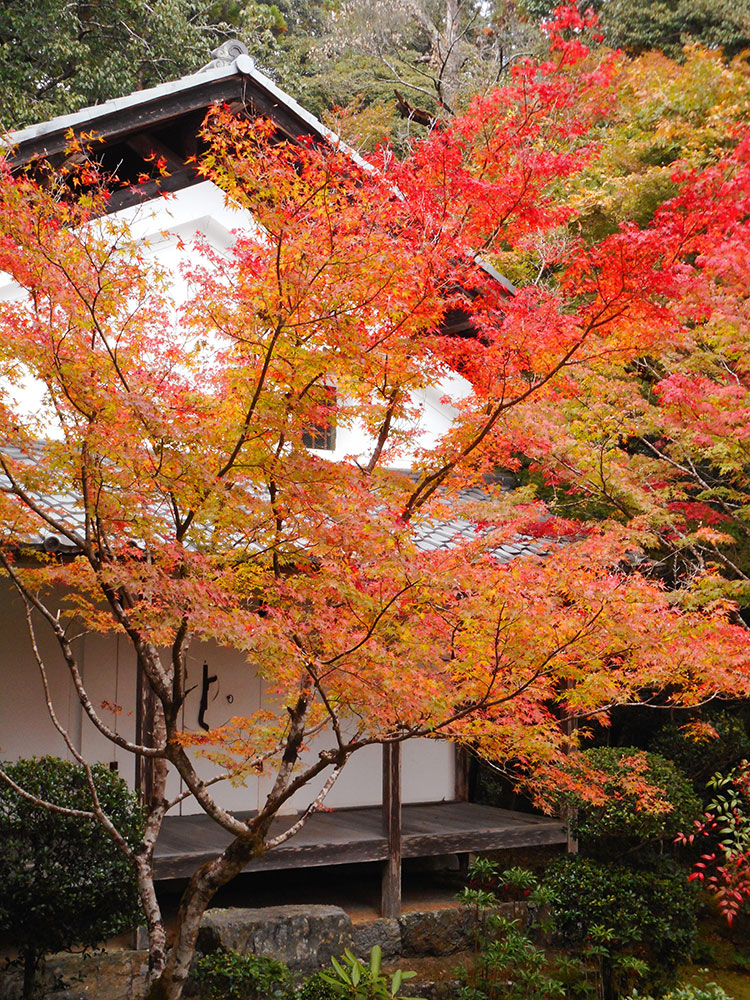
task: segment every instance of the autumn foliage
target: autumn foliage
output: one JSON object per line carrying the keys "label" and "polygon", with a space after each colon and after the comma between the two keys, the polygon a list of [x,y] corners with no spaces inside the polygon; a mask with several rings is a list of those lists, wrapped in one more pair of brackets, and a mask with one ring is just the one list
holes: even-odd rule
{"label": "autumn foliage", "polygon": [[[346,149],[278,143],[271,124],[214,110],[203,127],[211,148],[199,167],[249,220],[228,254],[204,245],[185,249],[186,299],[173,298],[174,274],[157,264],[124,224],[102,214],[107,199],[97,183],[73,204],[5,166],[0,195],[0,265],[25,293],[0,311],[1,461],[8,488],[0,495],[0,561],[27,605],[30,631],[52,629],[91,724],[116,744],[147,761],[152,777],[143,847],[138,852],[109,830],[136,867],[150,933],[154,997],[181,995],[201,914],[215,891],[273,843],[270,821],[293,793],[320,776],[328,788],[350,756],[366,745],[423,736],[467,742],[540,792],[571,771],[562,766],[592,725],[605,725],[610,707],[637,701],[679,706],[750,691],[748,646],[732,598],[731,539],[746,531],[745,476],[749,160],[746,136],[708,169],[678,173],[676,194],[643,229],[629,222],[597,242],[574,238],[555,264],[553,279],[510,292],[483,264],[576,224],[567,186],[598,154],[597,124],[616,100],[618,60],[595,61],[578,37],[579,15],[566,7],[552,25],[549,60],[518,63],[508,85],[431,134],[401,163],[383,150],[372,165],[355,161]],[[234,838],[225,852],[198,870],[184,896],[174,944],[169,949],[152,884],[151,857],[166,807],[168,770],[176,769],[188,791]],[[121,736],[88,697],[69,632],[74,628],[124,636],[131,643],[156,704],[153,731],[141,745]],[[235,650],[267,682],[268,705],[207,735],[182,729],[188,650],[207,640]],[[276,777],[264,807],[249,821],[222,809],[195,768],[195,752],[210,756],[222,777],[237,780],[263,769]],[[456,419],[437,440],[419,432],[420,394],[458,372],[463,380],[450,399]],[[360,444],[336,463],[303,445],[306,432],[331,420]],[[430,527],[462,516],[475,526],[438,552],[420,544]],[[497,549],[520,536],[543,540],[541,555],[500,563]],[[497,470],[540,471],[539,489],[507,494]],[[663,547],[683,555],[687,577],[652,572]],[[32,555],[28,543],[51,533],[64,541],[65,557]],[[471,336],[449,334],[449,319],[460,312],[471,320]],[[31,380],[42,399],[32,410],[22,400]],[[467,499],[465,488],[480,483],[486,499]],[[326,749],[308,751],[324,733]]]}

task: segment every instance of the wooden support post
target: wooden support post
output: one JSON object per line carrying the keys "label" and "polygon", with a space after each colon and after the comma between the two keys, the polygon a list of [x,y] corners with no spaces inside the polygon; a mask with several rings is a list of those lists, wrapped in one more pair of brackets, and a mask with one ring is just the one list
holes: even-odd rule
{"label": "wooden support post", "polygon": [[465,802],[469,800],[469,752],[465,746],[459,744],[455,744],[455,769],[454,796],[456,801]]}
{"label": "wooden support post", "polygon": [[382,917],[395,918],[400,916],[401,904],[401,743],[383,744],[383,819],[384,829],[388,842],[388,859],[384,864],[381,894],[381,913]]}
{"label": "wooden support post", "polygon": [[[568,854],[578,854],[578,840],[571,831],[574,824],[577,818],[577,812],[572,806],[566,806],[562,811],[561,819],[566,823],[567,836],[566,849]],[[566,753],[570,752],[573,741],[573,737],[578,727],[577,722],[575,719],[566,714],[563,718],[562,723],[563,730],[569,738],[569,744],[566,749]],[[572,688],[572,682],[566,682],[566,689]]]}

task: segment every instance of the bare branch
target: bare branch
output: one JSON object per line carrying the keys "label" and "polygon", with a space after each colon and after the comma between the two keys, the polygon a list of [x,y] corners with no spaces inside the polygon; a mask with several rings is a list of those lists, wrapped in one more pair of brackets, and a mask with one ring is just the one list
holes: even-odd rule
{"label": "bare branch", "polygon": [[11,788],[20,796],[34,805],[48,811],[72,817],[93,820],[97,819],[93,811],[80,810],[72,808],[60,806],[38,797],[30,793],[17,784],[1,767],[0,769],[0,779]]}
{"label": "bare branch", "polygon": [[318,811],[340,774],[343,767],[343,765],[334,768],[322,789],[296,822],[286,831],[274,838],[265,841],[265,850],[278,847],[299,832],[311,816]]}
{"label": "bare branch", "polygon": [[86,691],[76,658],[69,639],[56,616],[27,588],[4,553],[0,550],[0,563],[5,569],[23,600],[26,608],[26,617],[33,650],[40,670],[45,679],[44,666],[36,642],[34,630],[29,610],[32,606],[40,613],[50,626],[59,645],[75,688],[80,703],[93,725],[113,744],[129,752],[146,757],[163,757],[163,747],[148,747],[131,742],[107,726],[97,713]]}

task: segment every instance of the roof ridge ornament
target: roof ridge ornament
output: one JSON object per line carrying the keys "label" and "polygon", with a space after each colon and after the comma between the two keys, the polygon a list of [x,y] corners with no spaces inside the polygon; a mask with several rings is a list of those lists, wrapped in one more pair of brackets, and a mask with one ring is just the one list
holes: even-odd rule
{"label": "roof ridge ornament", "polygon": [[244,56],[253,61],[249,54],[248,50],[244,43],[237,39],[229,39],[216,48],[211,52],[212,60],[207,64],[201,68],[200,72],[225,66],[229,66],[240,57]]}

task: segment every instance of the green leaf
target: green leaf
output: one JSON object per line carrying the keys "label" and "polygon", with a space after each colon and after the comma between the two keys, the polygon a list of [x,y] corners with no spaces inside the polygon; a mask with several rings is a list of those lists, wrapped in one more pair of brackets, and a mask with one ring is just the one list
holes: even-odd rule
{"label": "green leaf", "polygon": [[395,997],[400,989],[404,976],[403,972],[399,969],[393,975],[391,981],[391,996]]}
{"label": "green leaf", "polygon": [[334,968],[341,979],[346,983],[350,983],[350,978],[347,972],[337,960],[335,957],[331,957],[331,962]]}
{"label": "green leaf", "polygon": [[382,961],[382,951],[380,945],[374,945],[370,954],[370,968],[373,978],[377,978],[380,974]]}

